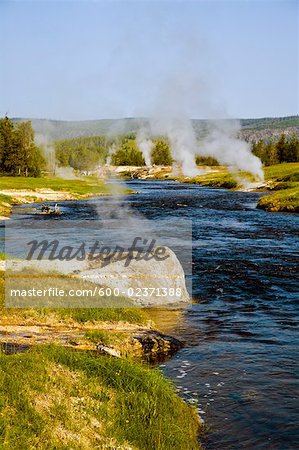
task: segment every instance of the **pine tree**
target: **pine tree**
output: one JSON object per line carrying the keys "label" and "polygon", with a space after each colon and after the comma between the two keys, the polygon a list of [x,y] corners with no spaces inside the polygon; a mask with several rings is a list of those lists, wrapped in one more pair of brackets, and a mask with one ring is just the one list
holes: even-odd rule
{"label": "pine tree", "polygon": [[7,160],[11,152],[13,152],[15,143],[14,140],[14,126],[12,121],[7,117],[0,119],[0,168],[2,172],[6,172],[9,164]]}
{"label": "pine tree", "polygon": [[276,144],[278,162],[281,163],[287,160],[287,149],[288,145],[286,139],[285,134],[282,134],[279,140]]}
{"label": "pine tree", "polygon": [[12,175],[39,176],[45,164],[45,162],[40,149],[36,145],[34,141],[34,132],[30,121],[24,122],[14,126],[13,122],[7,117],[0,119],[0,168],[2,172]]}
{"label": "pine tree", "polygon": [[159,165],[171,165],[172,163],[172,159],[170,149],[168,142],[164,139],[160,138],[161,139],[157,139],[154,143],[154,147],[151,154],[151,160],[152,164]]}
{"label": "pine tree", "polygon": [[287,150],[286,161],[289,162],[298,162],[299,160],[299,140],[295,132],[293,134],[290,141],[287,144]]}

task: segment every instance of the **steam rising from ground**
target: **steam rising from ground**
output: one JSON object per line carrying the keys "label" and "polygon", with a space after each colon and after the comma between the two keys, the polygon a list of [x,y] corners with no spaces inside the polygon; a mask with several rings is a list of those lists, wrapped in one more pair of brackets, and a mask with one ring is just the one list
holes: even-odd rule
{"label": "steam rising from ground", "polygon": [[35,138],[35,142],[41,149],[43,153],[47,165],[47,169],[51,174],[64,179],[69,180],[74,179],[78,179],[74,172],[73,168],[69,167],[59,167],[56,160],[55,148],[52,142],[45,136],[41,134],[37,134]]}
{"label": "steam rising from ground", "polygon": [[109,147],[108,152],[108,154],[106,159],[106,163],[107,165],[111,165],[112,159],[113,152],[114,154],[116,150],[116,145],[114,143]]}
{"label": "steam rising from ground", "polygon": [[143,155],[145,162],[146,165],[149,166],[151,165],[151,152],[153,147],[153,143],[151,139],[147,136],[147,132],[144,128],[140,128],[138,132],[136,138],[136,140],[137,144]]}
{"label": "steam rising from ground", "polygon": [[159,134],[166,135],[169,141],[172,151],[172,155],[176,162],[180,164],[185,175],[190,176],[196,176],[202,172],[196,167],[195,158],[197,151],[197,145],[196,136],[191,121],[185,118],[173,117],[175,118],[167,117],[169,118],[152,119],[151,124],[151,128],[154,134]]}
{"label": "steam rising from ground", "polygon": [[[149,135],[166,135],[170,144],[173,158],[180,164],[185,175],[195,177],[199,172],[195,162],[196,156],[212,156],[233,170],[249,171],[258,179],[263,180],[263,173],[261,161],[252,154],[250,145],[237,137],[241,128],[240,123],[229,118],[218,87],[222,84],[217,78],[219,73],[221,56],[215,54],[205,40],[198,41],[192,33],[188,36],[178,38],[177,29],[174,34],[165,38],[171,42],[171,48],[176,50],[170,54],[174,57],[170,60],[169,52],[164,56],[169,63],[165,72],[157,79],[152,104],[147,111],[143,111],[143,116],[150,116]],[[201,130],[194,130],[191,117],[197,117],[207,119]],[[148,149],[143,141],[139,146],[143,152],[144,156],[147,156]]]}
{"label": "steam rising from ground", "polygon": [[55,172],[56,164],[55,149],[53,143],[49,140],[48,140],[46,136],[41,134],[36,134],[35,139],[36,144],[40,147],[43,153],[43,155],[46,161],[48,171],[54,174]]}
{"label": "steam rising from ground", "polygon": [[[150,122],[151,133],[155,135],[164,135],[168,138],[174,160],[181,165],[184,174],[191,177],[203,173],[196,167],[196,156],[209,156],[215,158],[220,164],[227,165],[229,170],[250,172],[258,180],[263,180],[264,176],[261,162],[259,158],[252,154],[250,144],[238,138],[238,134],[241,128],[238,121],[230,119],[209,120],[200,132],[198,137],[193,127],[192,121],[183,114],[173,117],[170,111],[168,116],[152,118]],[[147,141],[143,141],[143,149],[141,144],[138,146],[144,151],[144,147]]]}
{"label": "steam rising from ground", "polygon": [[76,176],[72,167],[56,167],[55,172],[55,176],[62,178],[66,180],[78,179],[81,177]]}
{"label": "steam rising from ground", "polygon": [[240,130],[240,125],[238,121],[218,120],[219,121],[210,122],[208,126],[208,134],[202,141],[199,147],[199,154],[202,156],[211,156],[218,160],[219,163],[226,165],[232,170],[236,170],[247,171],[253,174],[257,179],[262,181],[264,178],[262,164],[259,158],[252,154],[251,149],[249,144],[243,140],[237,138],[237,134]]}

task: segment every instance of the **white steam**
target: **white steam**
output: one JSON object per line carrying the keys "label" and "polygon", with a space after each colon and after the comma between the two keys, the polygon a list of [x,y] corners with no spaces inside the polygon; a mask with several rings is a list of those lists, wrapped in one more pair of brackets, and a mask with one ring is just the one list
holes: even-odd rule
{"label": "white steam", "polygon": [[197,145],[196,136],[191,121],[185,118],[173,118],[170,117],[166,118],[151,119],[151,127],[153,134],[163,135],[167,136],[172,151],[172,155],[176,162],[181,165],[183,173],[187,176],[196,176],[202,172],[196,167],[195,159],[198,143]]}
{"label": "white steam", "polygon": [[55,149],[53,144],[45,135],[41,134],[36,134],[35,139],[36,144],[42,149],[43,154],[46,161],[48,171],[53,174],[55,174],[56,170],[56,162]]}
{"label": "white steam", "polygon": [[141,128],[138,132],[136,138],[136,140],[137,144],[143,155],[145,162],[146,165],[149,166],[151,165],[151,152],[153,147],[153,143],[151,139],[148,137],[147,133],[144,128]]}
{"label": "white steam", "polygon": [[259,158],[252,154],[250,144],[236,137],[240,129],[240,125],[238,121],[228,120],[220,120],[218,121],[209,122],[207,135],[201,142],[198,154],[202,156],[211,156],[218,160],[218,162],[228,166],[230,170],[237,170],[250,172],[252,174],[259,180],[263,180],[264,176],[262,164]]}
{"label": "white steam", "polygon": [[[246,142],[237,137],[241,127],[238,121],[230,119],[219,119],[220,114],[224,116],[223,110],[219,111],[209,102],[205,93],[202,104],[200,104],[200,86],[196,86],[193,82],[189,84],[188,76],[180,85],[174,82],[172,91],[170,88],[172,83],[168,83],[167,89],[160,95],[156,110],[160,113],[151,115],[150,126],[152,135],[164,135],[168,138],[174,160],[180,165],[184,174],[191,177],[203,173],[196,165],[196,156],[209,156],[215,158],[220,163],[228,166],[229,170],[239,171],[247,171],[253,174],[257,180],[263,180],[264,176],[261,162],[259,158],[252,154],[250,145]],[[196,92],[203,116],[209,118],[201,128],[198,136],[195,131],[191,120],[188,115],[188,100],[191,95],[189,91]]]}
{"label": "white steam", "polygon": [[35,138],[36,144],[42,149],[44,157],[46,161],[48,171],[53,175],[68,180],[75,179],[79,178],[76,176],[72,167],[64,167],[58,166],[55,153],[55,148],[52,141],[48,139],[45,135],[37,134]]}
{"label": "white steam", "polygon": [[74,172],[73,168],[71,167],[56,167],[55,174],[55,176],[68,180],[79,179]]}
{"label": "white steam", "polygon": [[109,147],[108,152],[108,154],[106,160],[106,165],[111,165],[112,157],[113,153],[114,154],[116,150],[116,145],[114,143]]}
{"label": "white steam", "polygon": [[[165,135],[169,141],[173,158],[182,168],[185,175],[194,176],[199,173],[196,163],[196,156],[211,156],[217,159],[220,163],[225,164],[232,170],[239,170],[251,172],[258,179],[263,179],[263,173],[261,161],[251,153],[250,145],[237,137],[240,130],[240,122],[230,119],[223,104],[221,92],[219,92],[220,81],[217,66],[218,57],[211,51],[206,43],[197,40],[195,36],[191,35],[178,40],[171,38],[171,44],[176,48],[172,59],[156,84],[156,91],[152,98],[152,104],[148,111],[143,110],[143,115],[150,116],[150,135]],[[206,120],[200,130],[194,129],[191,117],[198,117]]]}

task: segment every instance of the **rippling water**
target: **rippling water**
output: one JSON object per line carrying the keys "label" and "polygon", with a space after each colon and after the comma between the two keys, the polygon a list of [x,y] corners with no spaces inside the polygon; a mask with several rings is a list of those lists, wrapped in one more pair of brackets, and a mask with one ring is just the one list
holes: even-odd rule
{"label": "rippling water", "polygon": [[[298,448],[299,437],[298,390],[298,308],[298,271],[296,265],[298,261],[298,232],[299,218],[293,214],[269,213],[255,209],[260,194],[236,192],[178,184],[174,182],[144,181],[133,181],[127,183],[140,194],[127,197],[124,202],[150,219],[187,218],[193,220],[193,296],[197,303],[190,306],[184,317],[184,321],[178,324],[175,331],[188,345],[162,367],[166,374],[175,381],[181,394],[196,405],[209,430],[205,444],[207,449],[219,450],[238,449],[276,449],[284,450]],[[62,204],[66,218],[89,218],[104,209],[112,199],[99,198],[88,201]],[[16,209],[16,217],[23,215],[25,207]]]}

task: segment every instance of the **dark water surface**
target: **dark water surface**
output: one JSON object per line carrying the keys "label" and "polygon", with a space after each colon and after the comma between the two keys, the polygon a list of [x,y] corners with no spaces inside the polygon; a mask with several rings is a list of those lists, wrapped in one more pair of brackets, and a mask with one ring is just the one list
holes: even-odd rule
{"label": "dark water surface", "polygon": [[[185,319],[175,331],[188,345],[162,367],[167,376],[174,380],[183,396],[196,404],[205,423],[209,427],[206,448],[216,450],[241,449],[295,449],[299,447],[298,374],[298,265],[298,241],[299,217],[292,214],[276,213],[266,213],[255,208],[260,194],[238,192],[184,185],[173,182],[145,181],[129,181],[128,186],[140,192],[125,198],[123,202],[149,219],[185,218],[193,220],[193,297],[198,303],[191,305],[186,312]],[[107,204],[116,200],[103,198],[86,201],[62,203],[65,218],[87,219],[105,210]],[[15,208],[15,217],[23,216],[26,207]]]}

